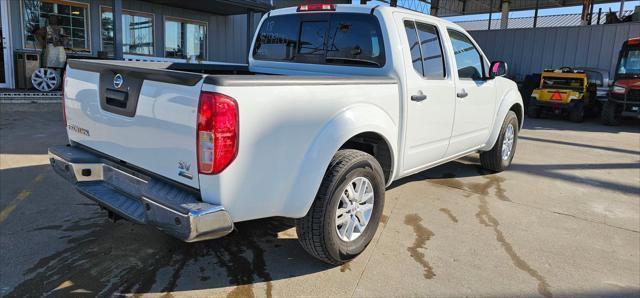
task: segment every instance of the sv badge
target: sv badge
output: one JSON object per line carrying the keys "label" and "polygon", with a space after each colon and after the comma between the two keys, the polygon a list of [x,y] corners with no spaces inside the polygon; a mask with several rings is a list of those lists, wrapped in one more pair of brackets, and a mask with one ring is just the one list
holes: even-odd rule
{"label": "sv badge", "polygon": [[187,162],[180,160],[182,161],[178,161],[178,175],[185,178],[192,180],[193,179],[193,175],[190,172],[190,170],[191,164]]}

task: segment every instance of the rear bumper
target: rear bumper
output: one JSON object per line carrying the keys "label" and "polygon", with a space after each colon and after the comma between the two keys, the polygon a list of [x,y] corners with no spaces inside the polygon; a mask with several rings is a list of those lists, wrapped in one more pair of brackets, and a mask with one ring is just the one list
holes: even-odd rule
{"label": "rear bumper", "polygon": [[541,101],[534,97],[532,97],[530,101],[530,104],[540,107],[545,107],[559,109],[571,109],[575,107],[579,101],[577,100],[573,100],[567,103],[562,102],[548,101]]}
{"label": "rear bumper", "polygon": [[93,200],[103,207],[133,222],[152,225],[170,235],[187,242],[218,238],[226,235],[233,230],[233,223],[229,215],[222,206],[202,202],[196,192],[151,177],[128,167],[113,162],[81,148],[69,146],[54,146],[49,149],[49,157],[51,165],[56,172],[74,185],[80,193]]}

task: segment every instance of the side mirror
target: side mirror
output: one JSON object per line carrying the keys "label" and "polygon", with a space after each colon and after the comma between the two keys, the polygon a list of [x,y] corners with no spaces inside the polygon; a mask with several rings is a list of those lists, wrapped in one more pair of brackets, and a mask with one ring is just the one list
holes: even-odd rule
{"label": "side mirror", "polygon": [[505,61],[492,61],[490,65],[489,76],[490,78],[501,77],[506,76],[508,71],[508,67]]}

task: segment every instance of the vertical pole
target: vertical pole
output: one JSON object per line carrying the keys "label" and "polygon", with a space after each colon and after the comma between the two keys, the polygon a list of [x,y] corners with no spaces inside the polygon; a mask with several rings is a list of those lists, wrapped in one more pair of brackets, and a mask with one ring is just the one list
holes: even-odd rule
{"label": "vertical pole", "polygon": [[539,7],[539,0],[536,0],[534,15],[533,26],[533,28],[536,28],[537,26],[537,22]]}
{"label": "vertical pole", "polygon": [[599,26],[601,17],[602,9],[602,8],[599,8],[598,13],[597,19],[597,23]]}
{"label": "vertical pole", "polygon": [[249,57],[251,54],[250,52],[251,48],[251,44],[253,40],[254,20],[254,11],[250,10],[248,10],[247,15],[247,58],[247,64],[248,62]]}
{"label": "vertical pole", "polygon": [[624,10],[624,7],[625,1],[623,0],[620,1],[620,6],[618,14],[620,18],[622,18]]}
{"label": "vertical pole", "polygon": [[501,22],[500,29],[506,29],[508,28],[509,16],[509,9],[510,1],[508,0],[502,0],[502,9]]}
{"label": "vertical pole", "polygon": [[590,7],[592,6],[592,1],[590,0],[583,0],[582,3],[583,3],[582,7],[581,20],[581,26],[588,25],[588,17],[590,9],[591,11]]}
{"label": "vertical pole", "polygon": [[590,9],[588,17],[588,25],[592,25],[593,24],[593,20],[594,8],[595,4],[594,6],[593,3],[590,5]]}
{"label": "vertical pole", "polygon": [[112,0],[112,4],[113,28],[113,37],[114,55],[114,59],[119,60],[123,60],[123,47],[122,30],[123,32],[122,23],[122,0]]}
{"label": "vertical pole", "polygon": [[431,1],[430,10],[430,15],[435,16],[439,15],[438,14],[439,6],[439,0],[433,0]]}
{"label": "vertical pole", "polygon": [[493,0],[490,0],[489,13],[488,26],[488,30],[491,30],[492,14],[493,4]]}

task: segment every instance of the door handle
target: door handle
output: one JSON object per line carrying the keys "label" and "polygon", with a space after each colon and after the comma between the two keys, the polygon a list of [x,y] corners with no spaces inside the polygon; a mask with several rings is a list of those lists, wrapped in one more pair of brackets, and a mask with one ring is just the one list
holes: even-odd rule
{"label": "door handle", "polygon": [[418,91],[418,94],[416,95],[412,95],[411,98],[412,101],[420,102],[426,99],[427,99],[427,97],[422,91]]}
{"label": "door handle", "polygon": [[460,98],[464,98],[468,96],[468,94],[465,89],[461,89],[458,93],[457,91],[457,97]]}

